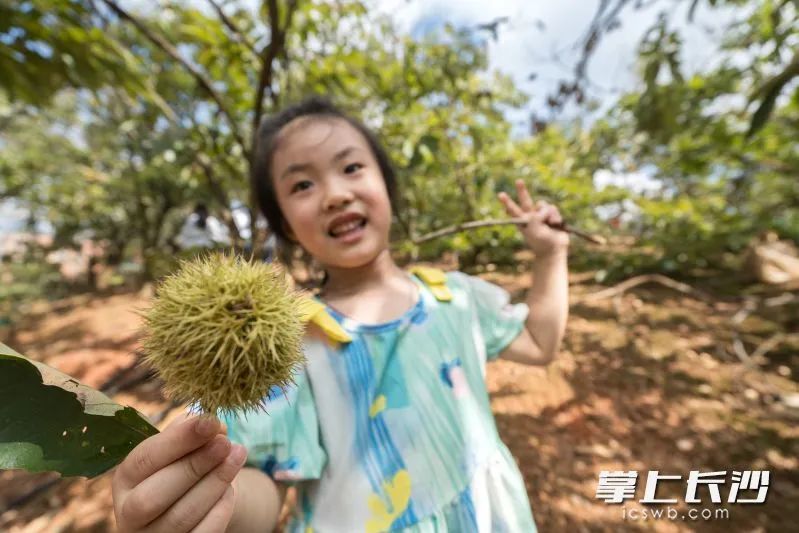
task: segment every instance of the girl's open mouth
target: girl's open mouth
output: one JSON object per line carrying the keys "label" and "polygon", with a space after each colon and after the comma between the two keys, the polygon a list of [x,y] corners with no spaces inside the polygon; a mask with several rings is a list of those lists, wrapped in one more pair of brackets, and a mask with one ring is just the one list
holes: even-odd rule
{"label": "girl's open mouth", "polygon": [[328,234],[331,237],[345,241],[349,241],[359,237],[361,234],[367,222],[367,218],[358,216],[359,217],[348,217],[348,220],[334,223],[329,229]]}

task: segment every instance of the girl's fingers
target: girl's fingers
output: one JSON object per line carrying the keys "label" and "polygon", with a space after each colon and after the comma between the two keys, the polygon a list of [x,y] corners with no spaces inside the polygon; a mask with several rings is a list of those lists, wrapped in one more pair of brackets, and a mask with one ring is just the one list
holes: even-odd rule
{"label": "girl's fingers", "polygon": [[194,529],[192,533],[216,533],[225,531],[233,515],[235,504],[234,490],[232,486],[229,486],[223,495],[210,511]]}
{"label": "girl's fingers", "polygon": [[544,201],[539,200],[535,204],[533,219],[537,222],[548,224],[561,224],[562,219],[558,210],[555,206]]}
{"label": "girl's fingers", "polygon": [[511,217],[516,218],[524,216],[524,212],[516,203],[513,199],[504,192],[500,192],[498,195],[499,200],[502,202],[507,212]]}
{"label": "girl's fingers", "polygon": [[220,422],[214,417],[204,416],[190,418],[169,426],[163,432],[149,438],[138,445],[119,466],[117,473],[120,485],[127,488],[133,487],[159,470],[202,446],[221,430]]}
{"label": "girl's fingers", "polygon": [[524,211],[528,212],[533,210],[533,203],[526,186],[525,185],[523,180],[519,179],[515,181],[519,203],[519,205]]}
{"label": "girl's fingers", "polygon": [[546,222],[554,224],[561,224],[563,221],[562,217],[558,209],[553,205],[548,206],[548,214]]}
{"label": "girl's fingers", "polygon": [[180,533],[188,531],[198,525],[220,499],[231,484],[246,460],[246,449],[240,445],[234,445],[224,462],[207,474],[162,515],[148,526],[148,530],[157,533]]}
{"label": "girl's fingers", "polygon": [[120,511],[120,515],[130,527],[137,528],[145,525],[156,519],[185,494],[207,474],[228,456],[231,448],[230,440],[221,435],[217,435],[211,441],[192,453],[158,471],[139,484],[125,496]]}
{"label": "girl's fingers", "polygon": [[498,193],[498,197],[503,204],[507,212],[511,217],[518,218],[527,218],[532,225],[541,224],[561,224],[563,220],[557,207],[542,200],[533,202],[522,180],[516,180],[516,184],[519,200],[518,204],[509,196],[503,192]]}
{"label": "girl's fingers", "polygon": [[530,219],[533,224],[545,223],[546,219],[548,215],[548,210],[547,203],[539,199],[534,205],[530,213]]}

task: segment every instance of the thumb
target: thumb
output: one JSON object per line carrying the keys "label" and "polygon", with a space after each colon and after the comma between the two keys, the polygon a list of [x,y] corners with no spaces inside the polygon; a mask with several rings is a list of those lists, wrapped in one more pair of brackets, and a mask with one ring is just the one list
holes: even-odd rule
{"label": "thumb", "polygon": [[532,227],[544,224],[549,214],[547,208],[538,206],[535,210],[526,213],[526,217],[528,221],[527,224]]}

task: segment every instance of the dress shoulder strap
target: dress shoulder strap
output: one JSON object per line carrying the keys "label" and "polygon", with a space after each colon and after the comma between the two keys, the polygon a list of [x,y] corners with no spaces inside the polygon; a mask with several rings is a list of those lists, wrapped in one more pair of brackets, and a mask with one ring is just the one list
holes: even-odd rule
{"label": "dress shoulder strap", "polygon": [[452,300],[452,294],[446,283],[447,280],[445,272],[437,268],[422,266],[413,266],[408,271],[414,274],[421,279],[438,301],[443,302],[448,302]]}
{"label": "dress shoulder strap", "polygon": [[[323,331],[330,340],[343,343],[351,342],[352,338],[343,328],[327,311],[325,305],[312,298],[308,297],[302,301],[301,310],[301,320],[305,323],[313,323]],[[410,273],[415,274],[428,288],[437,300],[441,302],[448,302],[452,300],[452,294],[446,283],[447,279],[445,272],[439,269],[425,266],[414,266],[409,269]]]}
{"label": "dress shoulder strap", "polygon": [[306,323],[313,323],[317,326],[332,340],[337,342],[346,343],[353,341],[351,337],[343,328],[327,311],[324,305],[315,299],[308,297],[302,301],[301,316],[301,320]]}

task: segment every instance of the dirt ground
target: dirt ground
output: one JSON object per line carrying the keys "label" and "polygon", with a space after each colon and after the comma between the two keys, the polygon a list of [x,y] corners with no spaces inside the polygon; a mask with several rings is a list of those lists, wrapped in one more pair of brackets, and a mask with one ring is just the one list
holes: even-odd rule
{"label": "dirt ground", "polygon": [[[746,365],[730,348],[730,320],[736,309],[730,304],[705,302],[659,286],[637,287],[618,297],[580,303],[584,295],[603,288],[574,278],[571,313],[564,349],[555,363],[544,370],[500,361],[489,365],[488,384],[499,431],[520,465],[540,531],[796,531],[799,514],[799,407],[793,403],[798,398],[799,346],[783,343]],[[81,296],[34,309],[17,332],[11,347],[96,387],[135,361],[139,320],[134,310],[147,305],[145,294],[124,294],[109,296]],[[0,532],[114,531],[109,473],[94,479],[60,479],[21,503],[19,498],[52,478],[49,474],[33,475],[19,471],[0,471]],[[684,476],[681,481],[660,481],[657,496],[685,499],[685,480],[690,470],[728,472],[721,494],[726,501],[732,470],[769,470],[772,476],[765,505],[723,504],[730,517],[709,520],[623,519],[623,509],[655,509],[637,502],[643,495],[646,476],[649,470]],[[607,504],[595,497],[599,472],[605,470],[639,471],[636,497],[622,505]],[[156,382],[140,383],[113,396],[119,403],[131,405],[150,417],[164,411],[166,406]],[[494,273],[485,277],[508,288],[518,299],[528,283],[524,278]],[[770,323],[753,317],[746,320],[749,336],[743,341],[752,353],[752,336],[765,335]],[[701,508],[715,509],[705,488],[700,488]],[[688,509],[683,502],[674,505],[682,516]]]}

